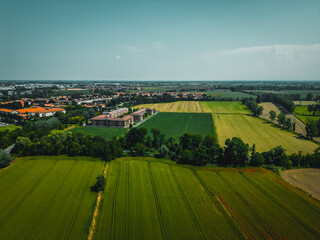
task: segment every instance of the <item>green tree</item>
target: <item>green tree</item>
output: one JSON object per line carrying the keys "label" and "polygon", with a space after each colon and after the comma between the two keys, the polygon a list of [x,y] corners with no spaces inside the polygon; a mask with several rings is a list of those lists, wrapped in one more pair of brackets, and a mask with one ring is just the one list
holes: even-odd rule
{"label": "green tree", "polygon": [[274,121],[276,119],[277,115],[275,111],[273,110],[272,109],[269,113],[270,116],[269,117],[271,121]]}
{"label": "green tree", "polygon": [[226,146],[224,152],[224,160],[226,165],[235,166],[246,166],[250,162],[249,149],[249,145],[243,142],[240,138],[236,137],[231,138],[233,139],[227,139],[225,143]]}
{"label": "green tree", "polygon": [[135,147],[133,148],[134,154],[132,155],[137,156],[145,156],[147,151],[147,150],[146,146],[142,143],[137,143]]}
{"label": "green tree", "polygon": [[95,184],[96,185],[91,186],[91,191],[96,192],[102,191],[104,190],[106,185],[106,181],[103,175],[100,175],[96,177],[97,181]]}
{"label": "green tree", "polygon": [[10,154],[5,151],[1,149],[0,150],[0,168],[4,168],[10,165],[10,164],[12,160],[12,158]]}
{"label": "green tree", "polygon": [[15,142],[15,147],[14,151],[19,154],[24,156],[28,155],[29,151],[29,147],[31,144],[32,143],[30,139],[26,137],[18,137]]}
{"label": "green tree", "polygon": [[318,135],[318,133],[317,124],[315,120],[306,119],[308,120],[306,120],[306,124],[305,128],[307,133],[307,138],[311,138],[311,139],[316,136]]}
{"label": "green tree", "polygon": [[257,152],[255,152],[252,156],[250,161],[250,165],[253,166],[257,166],[257,167],[262,165],[263,164],[265,160],[262,154]]}
{"label": "green tree", "polygon": [[277,120],[280,126],[285,126],[286,122],[286,115],[284,113],[280,113],[278,116],[278,119]]}

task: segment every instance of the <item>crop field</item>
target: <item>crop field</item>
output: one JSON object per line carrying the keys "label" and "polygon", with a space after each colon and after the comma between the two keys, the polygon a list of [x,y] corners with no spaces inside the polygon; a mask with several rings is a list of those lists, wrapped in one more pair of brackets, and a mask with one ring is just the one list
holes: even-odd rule
{"label": "crop field", "polygon": [[314,104],[318,104],[317,103],[316,101],[293,101],[293,103],[297,106],[306,106]]}
{"label": "crop field", "polygon": [[90,187],[96,182],[96,177],[103,172],[103,162],[99,160],[86,157],[46,156],[19,158],[15,163],[6,169],[0,171],[0,238],[8,240],[15,239],[86,239],[92,211],[96,198],[96,194],[90,191]]}
{"label": "crop field", "polygon": [[297,187],[305,191],[309,194],[311,194],[315,199],[316,197],[319,201],[320,199],[320,169],[294,169],[290,170],[286,170],[282,172],[282,177],[287,181]]}
{"label": "crop field", "polygon": [[312,116],[313,112],[310,113],[307,106],[296,106],[295,108],[294,115],[298,118],[303,122],[304,122],[305,124],[308,119],[311,120],[316,120],[320,119],[320,118],[319,114],[318,116]]}
{"label": "crop field", "polygon": [[113,136],[118,137],[127,132],[127,129],[121,128],[115,128],[97,127],[91,127],[87,126],[89,127],[80,127],[72,128],[70,131],[74,133],[81,131],[85,133],[83,134],[91,134],[94,136],[100,136],[104,137],[108,140],[112,140]]}
{"label": "crop field", "polygon": [[250,112],[249,111],[246,106],[242,104],[239,102],[221,102],[215,101],[213,102],[200,102],[203,112],[215,114],[247,114]]}
{"label": "crop field", "polygon": [[213,120],[212,119],[212,115],[207,113],[159,113],[139,126],[138,128],[146,128],[150,130],[154,128],[161,130],[166,136],[168,139],[170,136],[174,136],[178,139],[183,133],[188,133],[199,134],[203,136],[210,135],[215,135]]}
{"label": "crop field", "polygon": [[168,161],[149,158],[122,158],[111,162],[109,168],[103,202],[98,223],[95,239],[320,239],[320,203],[311,198],[269,171],[258,168],[240,170],[236,169],[203,167],[201,168],[180,166]]}
{"label": "crop field", "polygon": [[301,150],[302,152],[307,153],[313,152],[315,148],[320,146],[307,140],[300,139],[295,135],[285,130],[283,130],[278,127],[273,126],[273,124],[261,119],[250,116],[237,114],[219,114],[214,116],[214,121],[217,133],[219,144],[223,146],[226,139],[234,137],[240,137],[243,141],[247,143],[251,146],[254,144],[256,145],[256,150],[260,152],[267,151],[276,146],[281,145],[286,149],[288,154],[296,153]]}
{"label": "crop field", "polygon": [[210,96],[214,96],[216,100],[217,99],[231,99],[235,101],[236,100],[240,101],[244,98],[250,98],[250,97],[255,99],[257,96],[250,94],[242,92],[234,92],[227,90],[217,90],[213,91],[207,91],[206,94]]}
{"label": "crop field", "polygon": [[135,106],[134,108],[152,108],[158,110],[156,111],[165,112],[185,112],[189,113],[196,112],[202,112],[202,109],[200,105],[200,102],[196,101],[181,101],[177,102],[166,103],[150,104],[144,104]]}

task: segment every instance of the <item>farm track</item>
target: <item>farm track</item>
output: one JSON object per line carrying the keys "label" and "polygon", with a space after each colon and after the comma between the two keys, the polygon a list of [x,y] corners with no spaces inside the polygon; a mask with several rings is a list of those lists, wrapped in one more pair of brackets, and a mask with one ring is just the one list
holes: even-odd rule
{"label": "farm track", "polygon": [[271,223],[266,219],[257,211],[254,208],[247,200],[244,196],[241,195],[239,191],[237,191],[233,184],[230,183],[227,179],[222,176],[220,172],[216,172],[216,174],[223,182],[227,184],[229,188],[233,191],[244,204],[250,212],[252,214],[259,220],[261,224],[269,233],[270,234],[264,233],[262,233],[259,229],[254,226],[256,225],[252,226],[259,232],[263,235],[267,234],[267,238],[276,239],[284,239],[284,237],[273,228]]}
{"label": "farm track", "polygon": [[220,212],[225,219],[234,231],[240,240],[241,239],[247,239],[243,232],[241,231],[235,221],[232,217],[231,215],[225,207],[220,201],[215,193],[208,188],[203,180],[198,174],[196,170],[192,169],[192,170],[194,174],[201,184],[203,188],[211,198],[214,202]]}
{"label": "farm track", "polygon": [[165,230],[163,224],[162,216],[162,212],[160,206],[158,195],[156,189],[152,172],[150,164],[151,164],[148,160],[148,171],[151,184],[154,197],[156,207],[157,211],[158,219],[160,226],[162,237],[162,239],[167,239]]}
{"label": "farm track", "polygon": [[111,235],[110,239],[115,239],[115,227],[116,215],[116,211],[118,192],[120,181],[120,167],[121,163],[120,162],[117,166],[117,173],[116,180],[115,191],[113,199],[112,217]]}
{"label": "farm track", "polygon": [[285,209],[287,213],[289,213],[292,218],[298,223],[306,229],[313,235],[314,235],[315,239],[319,238],[320,232],[320,231],[311,226],[306,224],[299,216],[288,207],[280,201],[274,196],[274,194],[267,190],[262,186],[258,183],[253,181],[246,176],[243,172],[239,172],[239,173],[246,181],[252,185],[257,189],[275,204],[280,206],[280,208]]}
{"label": "farm track", "polygon": [[30,239],[32,236],[33,231],[35,230],[38,225],[40,221],[53,203],[54,203],[55,198],[56,198],[58,193],[62,188],[69,175],[70,175],[76,164],[78,162],[74,161],[73,165],[69,168],[67,172],[64,176],[62,182],[60,183],[55,191],[49,200],[47,204],[38,217],[34,220],[33,225],[27,235],[25,239]]}
{"label": "farm track", "polygon": [[[16,212],[16,208],[22,204],[26,199],[26,198],[32,196],[32,194],[41,183],[42,181],[47,175],[51,170],[52,172],[52,166],[49,166],[48,168],[40,177],[36,182],[34,185],[30,186],[29,190],[23,195],[28,197],[23,198],[21,198],[18,202],[14,204],[15,205],[10,207],[12,207],[10,211],[2,218],[7,220],[5,221],[7,221],[14,216]],[[0,221],[0,228],[1,226],[2,225]],[[57,162],[58,161],[55,161],[55,165]],[[26,170],[25,172],[27,172]]]}
{"label": "farm track", "polygon": [[129,177],[129,166],[130,162],[126,162],[126,185],[125,202],[125,223],[126,239],[129,239],[129,225],[130,227],[129,220],[129,210],[130,212],[129,203],[129,188],[130,184]]}
{"label": "farm track", "polygon": [[172,168],[172,166],[173,165],[169,164],[169,168],[172,176],[177,187],[178,187],[180,194],[191,217],[195,226],[196,226],[198,232],[201,239],[206,239],[206,238],[203,232],[200,227],[200,225],[189,203],[186,197],[178,180]]}
{"label": "farm track", "polygon": [[96,165],[94,161],[92,161],[92,165],[90,171],[88,175],[85,183],[82,190],[80,197],[78,201],[75,209],[72,216],[71,221],[70,221],[66,232],[64,236],[64,239],[69,239],[75,220],[77,216],[82,202],[87,189],[89,185],[90,180],[94,171]]}

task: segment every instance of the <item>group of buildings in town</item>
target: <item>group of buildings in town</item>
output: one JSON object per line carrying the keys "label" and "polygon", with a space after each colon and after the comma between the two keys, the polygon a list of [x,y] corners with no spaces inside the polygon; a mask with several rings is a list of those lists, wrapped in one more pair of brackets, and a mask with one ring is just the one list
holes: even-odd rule
{"label": "group of buildings in town", "polygon": [[61,108],[51,108],[35,107],[31,107],[33,108],[15,109],[17,110],[10,109],[0,108],[0,115],[4,116],[8,116],[17,115],[23,118],[32,117],[49,117],[53,116],[58,112],[66,113],[66,110]]}
{"label": "group of buildings in town", "polygon": [[142,121],[145,113],[151,115],[154,113],[154,109],[146,108],[141,109],[129,114],[129,109],[127,108],[121,108],[109,112],[105,112],[101,115],[91,118],[91,125],[95,126],[112,127],[120,127],[124,128],[129,126],[134,123]]}

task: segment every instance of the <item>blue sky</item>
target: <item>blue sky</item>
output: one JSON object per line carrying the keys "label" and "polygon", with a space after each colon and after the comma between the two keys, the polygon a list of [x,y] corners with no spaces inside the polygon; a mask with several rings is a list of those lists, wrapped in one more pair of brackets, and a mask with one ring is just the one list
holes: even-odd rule
{"label": "blue sky", "polygon": [[0,79],[71,80],[84,80],[88,79],[105,80],[320,80],[320,0],[276,0],[211,1],[199,0],[183,0],[116,1],[106,0],[102,1],[58,0],[53,1],[15,0],[0,0]]}

